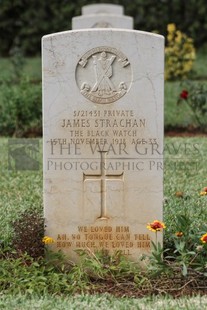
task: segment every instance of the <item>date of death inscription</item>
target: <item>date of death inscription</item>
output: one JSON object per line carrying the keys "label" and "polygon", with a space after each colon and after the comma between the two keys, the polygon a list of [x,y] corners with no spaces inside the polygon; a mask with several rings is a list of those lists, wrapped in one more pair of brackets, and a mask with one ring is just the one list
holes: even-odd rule
{"label": "date of death inscription", "polygon": [[116,251],[119,250],[125,255],[131,255],[131,250],[135,249],[139,249],[146,252],[150,251],[151,243],[150,236],[145,233],[130,233],[130,226],[114,226],[116,227],[108,226],[78,226],[77,232],[73,234],[69,234],[61,233],[57,235],[56,242],[56,247],[59,249],[71,249],[75,250],[80,249],[86,249],[88,248],[92,250],[105,249],[112,250]]}

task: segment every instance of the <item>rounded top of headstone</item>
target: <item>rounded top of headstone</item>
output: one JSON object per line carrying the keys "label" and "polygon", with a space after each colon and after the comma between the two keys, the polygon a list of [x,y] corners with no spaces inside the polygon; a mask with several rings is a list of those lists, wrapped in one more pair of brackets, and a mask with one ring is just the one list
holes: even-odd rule
{"label": "rounded top of headstone", "polygon": [[90,4],[92,5],[87,5],[82,7],[82,15],[97,14],[105,13],[110,14],[124,15],[124,11],[123,6],[114,4]]}

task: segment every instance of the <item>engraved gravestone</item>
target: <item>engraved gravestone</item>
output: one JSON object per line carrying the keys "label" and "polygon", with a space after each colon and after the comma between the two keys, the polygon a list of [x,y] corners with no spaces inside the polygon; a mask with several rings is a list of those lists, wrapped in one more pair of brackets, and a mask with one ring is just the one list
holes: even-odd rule
{"label": "engraved gravestone", "polygon": [[[155,241],[155,235],[147,230],[147,223],[156,220],[162,220],[163,176],[162,166],[163,128],[163,88],[164,40],[162,36],[141,31],[112,29],[86,29],[88,30],[69,31],[43,36],[43,77],[44,133],[43,137],[44,151],[44,206],[46,222],[46,234],[54,239],[53,250],[62,250],[74,261],[78,261],[77,249],[89,249],[93,251],[104,248],[112,252],[119,250],[132,260],[137,260],[141,254],[150,252],[151,240]],[[158,236],[158,241],[163,241],[161,232]]]}
{"label": "engraved gravestone", "polygon": [[82,10],[83,15],[81,16],[74,17],[72,20],[72,29],[74,30],[78,29],[95,28],[114,28],[133,29],[133,18],[128,16],[124,16],[123,13],[123,7],[119,5],[107,4],[95,4],[93,5],[88,5],[83,7]]}

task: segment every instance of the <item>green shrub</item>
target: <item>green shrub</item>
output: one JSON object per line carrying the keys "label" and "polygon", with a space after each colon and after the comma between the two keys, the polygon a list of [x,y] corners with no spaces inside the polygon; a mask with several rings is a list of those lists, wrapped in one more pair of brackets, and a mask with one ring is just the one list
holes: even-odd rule
{"label": "green shrub", "polygon": [[21,48],[20,48],[17,43],[10,51],[10,59],[13,69],[13,79],[19,81],[23,75],[23,69],[25,65],[25,59]]}
{"label": "green shrub", "polygon": [[166,80],[186,79],[191,71],[193,66],[193,63],[195,59],[195,51],[193,43],[193,40],[183,33],[181,31],[177,30],[175,24],[169,24],[167,28],[168,30],[167,41],[167,45],[165,49],[165,76]]}
{"label": "green shrub", "polygon": [[7,81],[3,83],[1,87],[2,95],[2,99],[0,102],[0,129],[1,135],[18,137],[33,136],[41,134],[41,127],[42,123],[41,110],[42,109],[41,102],[41,86],[32,84],[30,82],[27,78],[23,77],[17,85],[12,83],[12,81]]}
{"label": "green shrub", "polygon": [[44,220],[38,211],[27,210],[22,213],[18,219],[14,221],[12,225],[14,231],[12,244],[18,255],[22,256],[22,254],[26,253],[33,258],[39,258],[44,256],[44,244],[42,241],[44,234]]}

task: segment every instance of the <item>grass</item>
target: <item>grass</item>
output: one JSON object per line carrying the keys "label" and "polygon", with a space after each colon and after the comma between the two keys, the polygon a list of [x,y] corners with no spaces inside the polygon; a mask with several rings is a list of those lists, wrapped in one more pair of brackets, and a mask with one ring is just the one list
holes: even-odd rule
{"label": "grass", "polygon": [[175,299],[168,297],[163,297],[155,296],[147,298],[138,299],[120,298],[116,298],[112,296],[107,294],[101,295],[78,295],[74,297],[70,297],[66,296],[62,297],[46,295],[47,296],[33,296],[29,297],[20,295],[14,296],[5,296],[0,297],[0,309],[11,310],[34,310],[38,309],[43,310],[86,310],[84,309],[97,310],[97,309],[104,310],[108,309],[113,310],[152,310],[150,309],[158,310],[162,309],[163,310],[191,310],[206,309],[207,305],[207,296],[199,296],[188,298]]}
{"label": "grass", "polygon": [[[203,187],[207,185],[207,171],[206,162],[207,142],[206,138],[195,138],[169,138],[165,139],[165,153],[164,188],[165,199],[164,212],[164,218],[167,225],[166,235],[172,233],[176,218],[180,214],[188,214],[198,229],[201,228],[204,223],[206,223],[207,213],[206,203],[207,201],[204,197],[199,197],[199,193]],[[180,198],[176,196],[177,192],[183,192],[183,197]]]}
{"label": "grass", "polygon": [[0,211],[0,233],[1,239],[10,241],[12,233],[9,223],[17,217],[19,212],[23,212],[25,210],[34,207],[42,213],[42,198],[42,170],[36,172],[30,171],[14,171],[8,170],[8,139],[2,138],[0,143],[1,147],[0,158],[0,180],[1,188]]}

